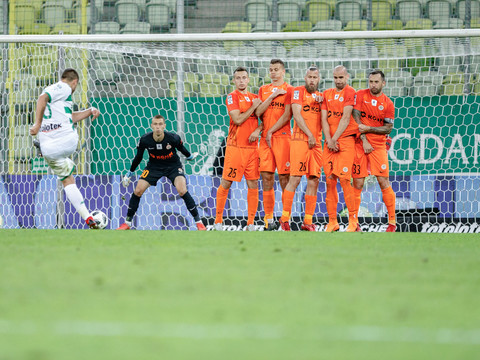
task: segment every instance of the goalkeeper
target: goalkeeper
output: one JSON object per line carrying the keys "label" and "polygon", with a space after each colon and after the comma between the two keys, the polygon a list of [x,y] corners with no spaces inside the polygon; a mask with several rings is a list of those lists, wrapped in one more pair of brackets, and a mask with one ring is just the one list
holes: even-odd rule
{"label": "goalkeeper", "polygon": [[130,199],[125,223],[124,223],[116,230],[129,230],[132,225],[132,220],[139,206],[141,196],[151,185],[155,186],[160,178],[165,176],[170,180],[177,190],[179,195],[184,200],[188,210],[195,220],[198,231],[199,230],[205,231],[206,229],[200,219],[195,201],[187,190],[186,180],[181,162],[177,154],[177,150],[181,152],[188,160],[193,160],[199,153],[191,154],[185,147],[178,134],[164,131],[166,126],[164,117],[160,115],[155,115],[152,120],[151,127],[153,131],[142,136],[137,147],[137,153],[133,161],[129,172],[123,177],[122,184],[125,188],[130,184],[132,175],[142,160],[145,149],[147,149],[149,156],[148,162],[139,179],[135,189]]}

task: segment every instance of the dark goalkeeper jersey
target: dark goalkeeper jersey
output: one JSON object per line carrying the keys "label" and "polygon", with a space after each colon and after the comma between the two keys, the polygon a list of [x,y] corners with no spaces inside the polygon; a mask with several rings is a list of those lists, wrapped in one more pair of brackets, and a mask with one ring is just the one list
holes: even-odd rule
{"label": "dark goalkeeper jersey", "polygon": [[145,149],[148,151],[149,158],[147,166],[150,168],[156,168],[158,169],[182,166],[177,152],[177,150],[187,157],[191,155],[189,151],[185,147],[179,135],[169,132],[164,132],[164,139],[160,142],[156,142],[153,137],[153,132],[149,132],[141,137],[137,149],[137,153],[131,165],[130,171],[134,172],[142,160]]}

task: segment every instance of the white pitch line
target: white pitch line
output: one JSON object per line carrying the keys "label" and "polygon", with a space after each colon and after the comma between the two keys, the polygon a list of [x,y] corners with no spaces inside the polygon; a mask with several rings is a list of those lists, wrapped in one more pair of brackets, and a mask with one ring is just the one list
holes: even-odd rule
{"label": "white pitch line", "polygon": [[227,325],[217,324],[147,323],[99,322],[71,321],[65,321],[49,323],[4,320],[0,319],[0,334],[21,335],[34,335],[43,334],[61,336],[133,337],[144,338],[180,339],[240,340],[245,339],[270,340],[280,340],[299,339],[317,341],[377,342],[439,344],[480,345],[480,329],[454,329],[446,328],[434,329],[410,327],[354,326],[325,326],[313,328],[305,328],[298,332],[281,325],[257,324],[231,324]]}

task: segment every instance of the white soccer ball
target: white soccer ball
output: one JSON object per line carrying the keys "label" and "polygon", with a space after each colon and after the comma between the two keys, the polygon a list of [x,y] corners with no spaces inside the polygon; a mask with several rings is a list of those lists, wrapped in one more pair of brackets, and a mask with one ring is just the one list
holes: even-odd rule
{"label": "white soccer ball", "polygon": [[99,229],[104,229],[108,224],[108,219],[107,215],[103,212],[99,210],[94,210],[91,215],[96,222]]}

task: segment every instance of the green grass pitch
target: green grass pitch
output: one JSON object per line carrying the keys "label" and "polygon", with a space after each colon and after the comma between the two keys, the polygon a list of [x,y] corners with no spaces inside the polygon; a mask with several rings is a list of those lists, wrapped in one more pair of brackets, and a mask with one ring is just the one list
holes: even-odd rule
{"label": "green grass pitch", "polygon": [[357,359],[408,360],[448,359],[463,360],[480,358],[480,240],[478,234],[358,233],[354,234],[235,232],[141,231],[0,230],[0,360],[61,360],[186,359],[231,360]]}

